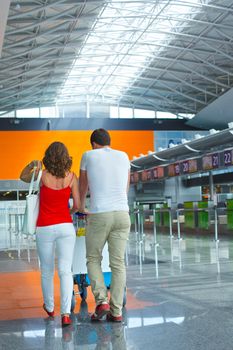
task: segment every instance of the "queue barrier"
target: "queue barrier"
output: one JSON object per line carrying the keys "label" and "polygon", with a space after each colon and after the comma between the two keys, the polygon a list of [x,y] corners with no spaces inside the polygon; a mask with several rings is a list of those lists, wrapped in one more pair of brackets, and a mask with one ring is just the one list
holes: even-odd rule
{"label": "queue barrier", "polygon": [[[156,275],[158,279],[158,250],[159,244],[157,238],[157,234],[158,226],[156,218],[158,213],[162,214],[166,213],[168,217],[169,229],[169,234],[171,254],[171,262],[175,261],[174,260],[173,253],[173,244],[174,232],[173,228],[175,223],[177,230],[177,237],[179,248],[182,237],[182,229],[181,225],[184,224],[184,218],[186,212],[190,212],[190,208],[178,208],[174,209],[168,208],[147,209],[145,210],[141,208],[135,208],[133,212],[134,218],[134,229],[136,248],[136,255],[138,252],[139,258],[139,263],[140,273],[142,273],[142,264],[145,258],[145,242],[146,236],[144,231],[145,219],[146,215],[153,219],[152,221],[154,254]],[[194,213],[198,214],[201,213],[206,213],[209,217],[213,217],[211,224],[215,225],[214,226],[213,238],[216,243],[217,248],[219,241],[219,216],[221,219],[224,208],[220,207],[213,205],[215,206],[203,208],[193,208]],[[180,266],[181,268],[181,249],[179,249],[180,254],[179,258]],[[226,212],[230,210],[225,208]],[[233,216],[233,208],[232,211]]]}
{"label": "queue barrier", "polygon": [[11,201],[13,202],[4,203],[4,207],[0,207],[0,221],[1,237],[1,241],[0,250],[8,251],[12,251],[16,250],[18,258],[20,259],[22,250],[27,249],[27,258],[30,263],[30,249],[35,247],[35,236],[24,234],[22,231],[23,227],[23,223],[25,208],[25,201]]}

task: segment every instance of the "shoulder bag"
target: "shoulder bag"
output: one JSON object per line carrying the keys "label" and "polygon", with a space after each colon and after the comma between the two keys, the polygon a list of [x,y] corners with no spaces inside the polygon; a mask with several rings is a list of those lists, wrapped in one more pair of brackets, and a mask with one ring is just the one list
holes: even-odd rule
{"label": "shoulder bag", "polygon": [[36,224],[38,216],[39,210],[39,199],[40,181],[42,174],[42,170],[39,171],[38,176],[36,181],[34,181],[36,169],[34,169],[32,176],[32,177],[29,188],[29,192],[27,196],[26,197],[26,206],[24,215],[23,226],[23,230],[22,228],[23,233],[28,235],[32,235],[35,233],[36,229]]}

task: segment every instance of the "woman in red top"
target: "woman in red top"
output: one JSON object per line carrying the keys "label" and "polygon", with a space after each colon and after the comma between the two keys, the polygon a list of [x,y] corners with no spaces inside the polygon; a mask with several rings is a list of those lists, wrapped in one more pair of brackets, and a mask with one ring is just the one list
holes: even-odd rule
{"label": "woman in red top", "polygon": [[[65,326],[72,323],[70,316],[71,302],[73,290],[72,263],[75,240],[75,230],[72,221],[71,214],[78,210],[80,203],[78,189],[78,183],[76,175],[70,171],[72,164],[72,160],[65,145],[60,142],[54,142],[48,148],[43,159],[43,163],[46,169],[42,172],[40,192],[40,203],[39,214],[37,222],[36,239],[37,249],[40,261],[42,290],[44,301],[43,308],[50,317],[54,317],[54,286],[53,281],[55,257],[55,249],[56,249],[58,265],[58,272],[60,280],[61,306],[62,325]],[[42,165],[40,161],[33,161],[24,168],[20,176],[21,180],[26,182],[30,182],[34,166],[37,165],[37,174]],[[73,207],[69,210],[69,201],[71,193],[73,200]]]}

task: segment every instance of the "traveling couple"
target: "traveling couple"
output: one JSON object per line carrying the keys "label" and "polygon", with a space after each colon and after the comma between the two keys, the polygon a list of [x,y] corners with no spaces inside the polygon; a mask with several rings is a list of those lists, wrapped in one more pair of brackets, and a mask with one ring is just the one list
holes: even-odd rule
{"label": "traveling couple", "polygon": [[[62,326],[69,326],[72,322],[70,315],[73,287],[72,264],[76,235],[71,215],[78,211],[85,212],[85,201],[88,190],[90,194],[90,208],[88,208],[86,236],[86,259],[88,274],[96,303],[95,311],[91,316],[92,321],[101,320],[105,315],[108,321],[117,322],[122,322],[122,307],[124,291],[126,283],[126,277],[124,257],[130,225],[129,210],[127,200],[127,195],[129,184],[130,163],[128,157],[124,152],[112,149],[110,145],[110,134],[104,129],[96,129],[91,135],[90,142],[93,149],[84,153],[81,160],[79,179],[71,170],[72,160],[65,145],[60,142],[54,142],[46,150],[42,162],[37,160],[33,161],[24,168],[20,176],[21,181],[30,182],[33,170],[36,165],[36,178],[43,164],[44,169],[40,181],[40,202],[36,233],[36,244],[40,261],[42,290],[44,302],[43,307],[49,317],[54,317],[54,285],[53,280],[56,248],[60,284],[61,306],[61,318]],[[106,242],[108,243],[109,261],[112,274],[109,300],[101,268],[102,252]],[[69,209],[69,201],[71,195],[73,200],[73,206]]]}

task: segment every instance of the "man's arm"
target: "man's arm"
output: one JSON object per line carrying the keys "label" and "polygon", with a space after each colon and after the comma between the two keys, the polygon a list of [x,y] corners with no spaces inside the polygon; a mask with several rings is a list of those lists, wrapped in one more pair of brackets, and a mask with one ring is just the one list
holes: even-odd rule
{"label": "man's arm", "polygon": [[128,171],[128,175],[127,188],[127,195],[129,191],[130,181],[130,170]]}
{"label": "man's arm", "polygon": [[80,168],[79,185],[80,203],[80,211],[84,212],[85,210],[85,203],[86,197],[88,190],[88,184],[87,171],[85,170],[81,170]]}

